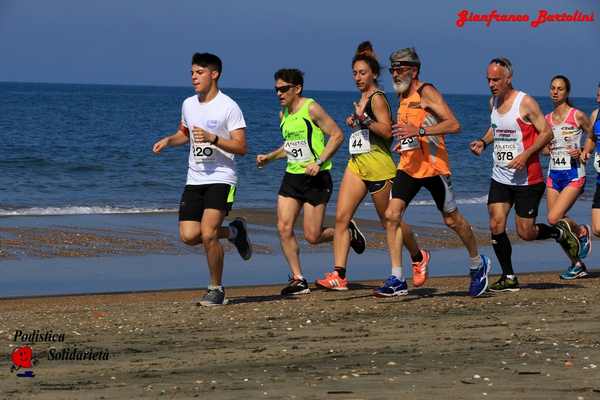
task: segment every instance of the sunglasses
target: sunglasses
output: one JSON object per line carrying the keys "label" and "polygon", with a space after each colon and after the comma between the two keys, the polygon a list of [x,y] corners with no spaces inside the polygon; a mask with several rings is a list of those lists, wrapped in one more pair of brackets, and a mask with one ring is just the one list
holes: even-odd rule
{"label": "sunglasses", "polygon": [[400,67],[393,67],[389,68],[389,72],[390,74],[399,73],[399,74],[404,72],[410,69],[412,67],[410,66],[402,66]]}
{"label": "sunglasses", "polygon": [[290,89],[296,86],[297,85],[285,85],[283,86],[275,87],[274,90],[276,94],[280,92],[282,93],[286,93]]}

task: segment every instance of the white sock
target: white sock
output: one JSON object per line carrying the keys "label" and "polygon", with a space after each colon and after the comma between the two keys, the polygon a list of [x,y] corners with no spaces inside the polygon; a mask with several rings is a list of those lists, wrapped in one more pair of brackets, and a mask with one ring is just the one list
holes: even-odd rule
{"label": "white sock", "polygon": [[221,285],[208,285],[208,290],[212,290],[217,289],[221,291],[223,291],[223,286]]}
{"label": "white sock", "polygon": [[470,269],[479,269],[482,265],[482,260],[480,255],[478,254],[477,256],[473,257],[470,258]]}
{"label": "white sock", "polygon": [[398,278],[399,280],[404,281],[405,279],[402,273],[402,267],[392,267],[392,275]]}
{"label": "white sock", "polygon": [[507,279],[514,280],[516,276],[514,275],[506,275],[506,277]]}
{"label": "white sock", "polygon": [[230,239],[234,239],[237,235],[238,232],[236,227],[230,225],[229,228],[229,234],[228,238]]}

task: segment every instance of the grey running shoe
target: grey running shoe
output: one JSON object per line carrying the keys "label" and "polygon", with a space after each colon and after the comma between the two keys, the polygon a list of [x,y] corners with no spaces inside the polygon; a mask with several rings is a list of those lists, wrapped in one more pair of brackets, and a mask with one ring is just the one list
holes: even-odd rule
{"label": "grey running shoe", "polygon": [[555,226],[561,233],[560,237],[557,241],[570,258],[575,259],[579,258],[580,248],[580,244],[579,240],[575,234],[573,233],[569,224],[565,219],[561,219],[561,220],[557,222]]}
{"label": "grey running shoe", "polygon": [[492,292],[504,292],[506,291],[511,292],[515,292],[520,290],[520,289],[517,277],[515,275],[514,279],[510,279],[503,275],[498,281],[490,286],[489,289]]}
{"label": "grey running shoe", "polygon": [[359,229],[355,221],[351,220],[349,223],[348,229],[350,233],[350,245],[357,254],[361,254],[365,251],[366,247],[366,241],[365,237]]}
{"label": "grey running shoe", "polygon": [[306,294],[311,293],[306,279],[296,279],[290,276],[289,281],[287,286],[281,290],[281,295],[285,296],[288,295],[295,295]]}
{"label": "grey running shoe", "polygon": [[227,239],[232,243],[233,243],[243,260],[249,260],[252,255],[252,245],[248,237],[246,223],[245,219],[239,217],[234,219],[229,225],[230,227],[234,227],[237,232],[236,236],[232,239]]}
{"label": "grey running shoe", "polygon": [[209,289],[205,296],[203,296],[198,303],[200,305],[209,307],[214,306],[218,306],[225,305],[229,302],[225,297],[224,289],[215,288],[213,289]]}

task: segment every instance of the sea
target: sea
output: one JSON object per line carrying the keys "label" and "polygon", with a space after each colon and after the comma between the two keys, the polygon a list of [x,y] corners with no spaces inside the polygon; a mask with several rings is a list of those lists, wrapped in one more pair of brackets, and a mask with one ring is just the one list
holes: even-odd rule
{"label": "sea", "polygon": [[[173,87],[24,83],[0,83],[0,216],[172,212],[177,210],[181,193],[186,181],[188,145],[167,149],[157,156],[152,153],[152,145],[161,138],[176,131],[181,117],[181,105],[184,99],[194,94],[192,87]],[[262,208],[274,206],[285,167],[284,159],[260,169],[255,167],[255,156],[278,148],[282,141],[278,119],[279,105],[273,90],[225,88],[221,90],[234,99],[242,109],[247,125],[248,155],[236,158],[239,180],[235,208]],[[481,136],[489,126],[488,96],[445,94],[446,99],[463,127],[461,133],[446,137],[453,174],[453,183],[459,204],[482,204],[486,202],[492,162],[489,149],[482,157],[473,156],[468,149],[469,142]],[[343,130],[347,139],[351,132],[344,124],[345,117],[353,111],[352,102],[357,100],[358,92],[308,91],[304,94],[320,103]],[[335,156],[333,170],[334,188],[340,184],[348,156],[346,140]],[[593,98],[573,98],[574,104],[588,114],[597,106]],[[413,206],[433,205],[428,193],[424,190],[414,201]],[[549,97],[537,97],[544,114],[552,109]],[[588,179],[584,200],[593,197],[595,179]],[[395,94],[388,93],[393,110],[397,105]],[[588,165],[588,176],[595,176],[592,166]],[[370,199],[366,198],[363,206],[372,207]]]}

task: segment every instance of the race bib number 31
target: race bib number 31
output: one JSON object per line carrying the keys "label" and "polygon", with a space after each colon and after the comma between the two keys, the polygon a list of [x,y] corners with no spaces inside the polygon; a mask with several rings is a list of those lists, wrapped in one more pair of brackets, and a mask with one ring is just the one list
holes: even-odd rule
{"label": "race bib number 31", "polygon": [[349,139],[349,154],[359,154],[368,153],[371,149],[369,137],[369,130],[365,129],[361,129],[352,133]]}
{"label": "race bib number 31", "polygon": [[313,159],[310,149],[306,140],[299,140],[295,141],[286,141],[284,144],[284,149],[287,155],[288,161],[293,162],[305,162],[309,161]]}

